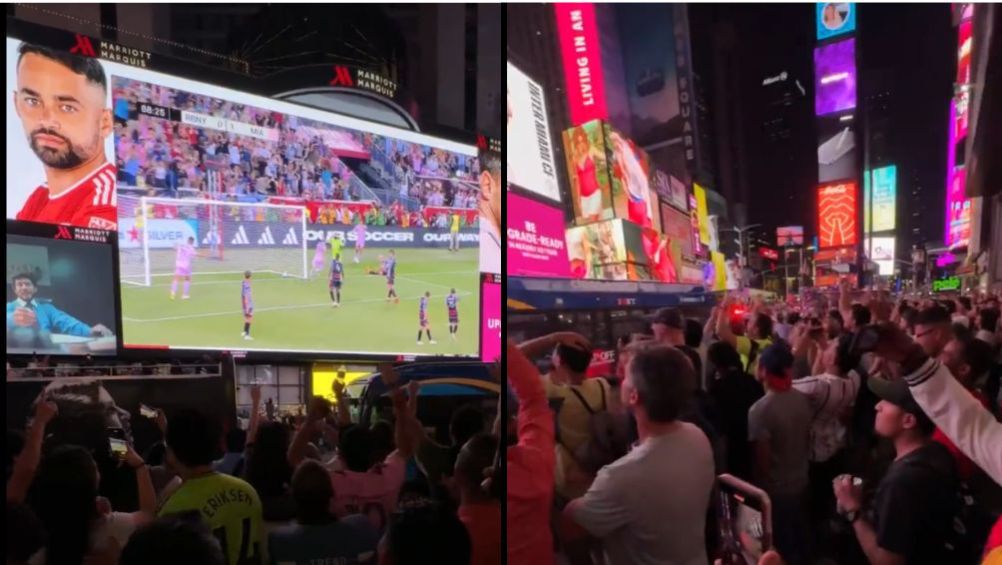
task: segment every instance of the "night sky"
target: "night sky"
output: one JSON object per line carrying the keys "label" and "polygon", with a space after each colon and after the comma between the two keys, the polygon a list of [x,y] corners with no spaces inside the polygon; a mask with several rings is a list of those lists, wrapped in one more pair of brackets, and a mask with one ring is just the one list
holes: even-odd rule
{"label": "night sky", "polygon": [[[815,231],[813,191],[817,178],[813,93],[814,4],[776,4],[734,5],[690,4],[694,48],[707,47],[712,27],[728,20],[735,26],[742,75],[739,79],[744,130],[742,142],[748,151],[749,223],[763,223],[768,227],[802,223],[812,235]],[[898,211],[898,232],[906,245],[910,242],[912,224],[921,225],[921,240],[941,240],[943,230],[948,102],[951,95],[956,53],[956,37],[948,4],[857,4],[857,41],[861,54],[861,73],[876,71],[888,79],[892,96],[888,153],[898,167],[898,202],[909,207]],[[791,138],[783,143],[767,142],[763,121],[768,103],[761,79],[784,70],[801,81],[808,94],[790,108]],[[863,74],[858,85],[861,93],[868,88]],[[708,96],[714,97],[712,77],[708,77]],[[917,199],[911,193],[918,185],[924,189]],[[917,210],[921,211],[919,218],[910,217]]]}

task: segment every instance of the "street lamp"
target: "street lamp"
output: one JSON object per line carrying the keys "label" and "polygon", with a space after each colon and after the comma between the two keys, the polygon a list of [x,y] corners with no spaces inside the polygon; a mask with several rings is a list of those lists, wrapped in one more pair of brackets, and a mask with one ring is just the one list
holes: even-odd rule
{"label": "street lamp", "polygon": [[735,241],[739,246],[740,253],[741,265],[743,267],[747,266],[747,259],[748,255],[746,247],[747,240],[746,235],[753,229],[761,226],[761,224],[749,224],[751,225],[740,226],[736,226],[725,228],[720,231],[729,231],[737,233],[738,237]]}

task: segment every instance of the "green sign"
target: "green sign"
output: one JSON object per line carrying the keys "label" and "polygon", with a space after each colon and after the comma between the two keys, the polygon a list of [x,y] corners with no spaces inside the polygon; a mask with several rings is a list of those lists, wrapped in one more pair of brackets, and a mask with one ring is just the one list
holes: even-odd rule
{"label": "green sign", "polygon": [[961,281],[959,277],[947,277],[942,279],[933,281],[933,292],[955,291],[961,289]]}

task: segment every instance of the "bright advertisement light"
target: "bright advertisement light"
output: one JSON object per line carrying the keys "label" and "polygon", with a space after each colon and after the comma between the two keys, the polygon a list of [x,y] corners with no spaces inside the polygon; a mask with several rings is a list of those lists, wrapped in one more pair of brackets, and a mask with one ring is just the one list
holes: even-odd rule
{"label": "bright advertisement light", "polygon": [[879,274],[882,276],[889,276],[894,274],[894,268],[896,241],[896,237],[874,237],[872,241],[872,249],[869,237],[864,240],[864,253],[868,255],[879,267]]}
{"label": "bright advertisement light", "polygon": [[483,310],[481,318],[482,322],[481,335],[481,355],[483,362],[495,362],[501,357],[501,292],[500,275],[493,276],[485,275],[482,281],[482,300]]}
{"label": "bright advertisement light", "polygon": [[507,183],[547,198],[559,202],[560,198],[556,167],[549,126],[545,98],[542,87],[509,62],[507,66]]}
{"label": "bright advertisement light", "polygon": [[804,241],[804,230],[803,226],[785,226],[777,228],[777,245],[781,247],[803,245]]}
{"label": "bright advertisement light", "polygon": [[608,115],[606,104],[604,80],[601,57],[601,50],[594,5],[586,3],[559,3],[554,6],[565,75],[569,110],[572,125],[578,125],[596,119],[605,119]]}
{"label": "bright advertisement light", "polygon": [[823,185],[818,188],[818,209],[819,243],[821,248],[855,245],[857,241],[856,230],[857,207],[856,182],[840,182]]}
{"label": "bright advertisement light", "polygon": [[971,200],[965,198],[966,172],[964,169],[957,170],[955,160],[955,146],[957,142],[955,124],[958,118],[955,105],[951,104],[950,111],[950,124],[948,136],[947,196],[946,207],[945,235],[944,240],[949,248],[966,246],[969,242],[971,230]]}
{"label": "bright advertisement light", "polygon": [[560,209],[542,204],[513,193],[507,193],[507,265],[506,274],[513,276],[556,277],[566,278],[571,276],[567,253],[564,226],[564,216]]}
{"label": "bright advertisement light", "polygon": [[710,224],[709,220],[705,189],[696,183],[693,183],[694,193],[696,204],[696,208],[699,227],[699,238],[702,243],[709,246],[710,242]]}
{"label": "bright advertisement light", "polygon": [[854,31],[856,23],[855,17],[855,4],[844,2],[821,2],[816,4],[816,32],[818,41]]}
{"label": "bright advertisement light", "polygon": [[896,201],[896,166],[893,165],[872,170],[864,175],[864,231],[870,233],[871,203],[870,189],[872,184],[873,190],[872,200],[873,208],[872,214],[873,222],[873,227],[872,231],[877,232],[887,231],[895,229]]}
{"label": "bright advertisement light", "polygon": [[816,115],[819,116],[850,109],[856,108],[856,85],[855,40],[851,38],[814,48],[815,77],[815,99]]}

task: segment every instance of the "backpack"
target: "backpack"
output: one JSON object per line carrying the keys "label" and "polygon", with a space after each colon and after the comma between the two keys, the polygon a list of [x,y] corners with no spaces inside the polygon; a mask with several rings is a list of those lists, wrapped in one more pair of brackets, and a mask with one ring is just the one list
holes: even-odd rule
{"label": "backpack", "polygon": [[605,386],[600,383],[601,405],[600,409],[594,409],[589,405],[580,391],[573,387],[568,388],[587,411],[589,415],[588,428],[590,438],[577,449],[572,451],[575,460],[584,471],[594,474],[604,466],[615,461],[625,453],[618,428],[614,416],[608,412],[607,407]]}

